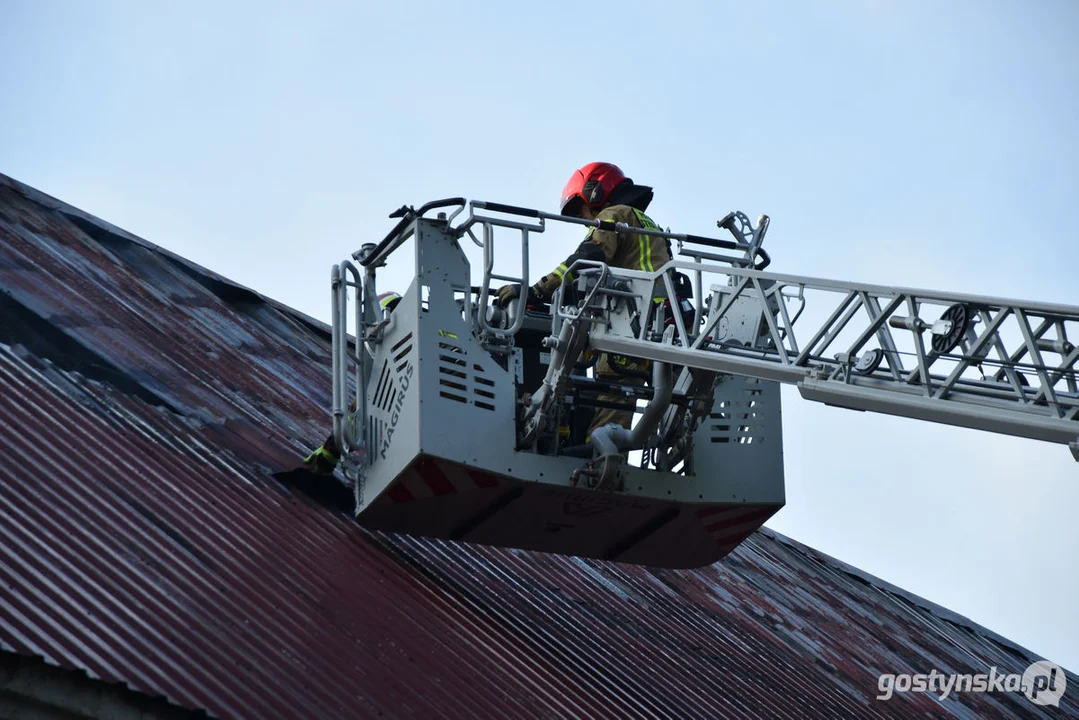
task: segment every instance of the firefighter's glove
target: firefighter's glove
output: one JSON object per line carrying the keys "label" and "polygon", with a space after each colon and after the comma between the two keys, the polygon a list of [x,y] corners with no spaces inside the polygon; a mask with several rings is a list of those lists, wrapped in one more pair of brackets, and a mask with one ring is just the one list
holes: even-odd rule
{"label": "firefighter's glove", "polygon": [[328,475],[332,476],[335,468],[339,461],[339,455],[336,451],[336,447],[332,439],[325,444],[310,454],[304,461],[304,465],[307,470],[317,475]]}
{"label": "firefighter's glove", "polygon": [[501,308],[506,306],[520,295],[520,284],[512,284],[510,285],[504,285],[497,290],[497,303]]}
{"label": "firefighter's glove", "polygon": [[[498,289],[497,294],[498,298],[497,302],[500,307],[505,307],[520,296],[520,284],[504,285]],[[535,286],[528,287],[526,305],[537,305],[545,302]]]}

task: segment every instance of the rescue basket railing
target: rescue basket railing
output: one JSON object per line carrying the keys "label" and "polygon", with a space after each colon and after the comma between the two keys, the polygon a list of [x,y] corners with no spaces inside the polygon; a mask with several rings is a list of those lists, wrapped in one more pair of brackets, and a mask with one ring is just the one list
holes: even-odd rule
{"label": "rescue basket railing", "polygon": [[[482,335],[502,341],[515,335],[522,325],[527,301],[525,290],[530,285],[528,267],[529,233],[544,233],[548,220],[596,229],[661,238],[677,242],[681,253],[702,259],[762,270],[772,261],[761,246],[769,219],[763,215],[756,230],[742,212],[732,212],[717,222],[717,226],[730,232],[736,240],[726,240],[690,234],[640,228],[613,221],[570,217],[522,207],[484,201],[468,201],[460,196],[426,203],[417,210],[405,205],[390,215],[400,221],[378,244],[353,253],[352,258],[369,270],[384,265],[388,257],[412,236],[414,221],[432,210],[456,206],[456,210],[448,216],[440,212],[438,219],[448,226],[467,208],[469,217],[452,231],[457,237],[468,236],[483,252],[483,272],[478,294],[479,308],[487,308],[493,280],[521,284],[522,291],[509,315],[512,319],[507,327],[492,327],[486,311],[480,312],[475,319]],[[494,230],[497,226],[520,232],[521,277],[494,273]],[[684,248],[686,244],[742,252],[741,256],[730,256]],[[523,222],[495,216],[478,214],[476,210],[530,219],[534,222]],[[700,273],[695,275],[696,296],[700,298]],[[477,238],[473,228],[480,225],[482,238]]]}
{"label": "rescue basket railing", "polygon": [[456,197],[426,203],[417,210],[407,206],[403,206],[389,216],[393,218],[400,218],[394,228],[376,245],[372,248],[368,246],[352,254],[352,258],[365,267],[377,267],[383,265],[390,254],[399,247],[411,236],[416,218],[422,217],[431,210],[455,206],[460,206],[449,217],[443,217],[441,213],[439,219],[449,224],[463,210],[467,202],[464,198]]}
{"label": "rescue basket railing", "polygon": [[[529,285],[528,261],[529,233],[545,232],[547,220],[590,228],[677,241],[681,250],[686,243],[713,248],[742,251],[742,257],[700,252],[700,258],[763,270],[770,262],[770,258],[761,246],[768,224],[767,216],[762,216],[759,227],[754,229],[744,214],[732,211],[716,225],[730,231],[736,240],[725,240],[690,234],[640,228],[623,223],[606,220],[575,218],[528,208],[484,201],[470,201],[468,219],[453,230],[458,237],[466,235],[483,250],[483,271],[478,300],[480,308],[487,308],[493,280],[520,284],[521,290],[508,316],[507,327],[493,327],[486,312],[479,313],[476,320],[482,336],[502,341],[515,335],[522,328],[527,302],[526,292]],[[521,277],[493,273],[495,227],[519,231],[522,268]],[[534,222],[523,222],[479,213],[475,210],[530,219]],[[472,229],[480,225],[482,238],[477,238]],[[697,287],[701,282],[699,272],[696,276]]]}
{"label": "rescue basket railing", "polygon": [[[721,228],[728,229],[740,239],[732,241],[690,234],[640,228],[624,223],[606,220],[577,218],[533,209],[483,201],[471,201],[470,207],[511,215],[534,218],[539,222],[535,225],[513,224],[507,221],[471,214],[469,221],[456,229],[460,232],[465,232],[468,226],[474,222],[488,221],[513,227],[527,227],[534,231],[543,232],[545,221],[554,221],[613,232],[658,237],[681,242],[697,244],[720,249],[740,250],[746,253],[744,257],[720,256],[720,260],[739,266],[751,266],[759,270],[765,269],[770,262],[770,258],[757,242],[745,240],[738,222],[746,217],[741,213],[731,213],[717,223]],[[759,236],[762,241],[764,232],[760,231]],[[762,227],[767,228],[766,217]]]}
{"label": "rescue basket railing", "polygon": [[[356,289],[357,295],[354,320],[357,331],[356,335],[354,363],[359,417],[364,417],[366,395],[364,365],[362,357],[364,320],[363,313],[363,283],[361,275],[354,264],[346,260],[334,266],[331,271],[331,291],[332,297],[331,314],[332,328],[331,345],[333,386],[332,403],[333,435],[338,448],[344,451],[350,447],[353,439],[346,431],[345,418],[349,411],[348,392],[348,292],[350,287]],[[348,280],[349,274],[354,279]]]}

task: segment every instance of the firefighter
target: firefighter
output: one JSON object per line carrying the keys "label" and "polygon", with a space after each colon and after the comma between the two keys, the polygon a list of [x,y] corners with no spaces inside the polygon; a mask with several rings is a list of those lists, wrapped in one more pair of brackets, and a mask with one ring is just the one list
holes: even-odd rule
{"label": "firefighter", "polygon": [[[332,475],[340,459],[340,451],[336,444],[332,431],[323,444],[304,459],[304,467],[307,471],[319,475]],[[379,295],[378,299],[381,306],[387,314],[391,313],[400,301],[401,297],[398,293],[390,291]],[[356,408],[356,404],[354,400],[349,411],[354,412]]]}
{"label": "firefighter", "polygon": [[[610,163],[592,162],[575,171],[563,189],[561,201],[561,214],[572,217],[613,221],[635,227],[654,230],[661,228],[644,213],[653,196],[652,188],[636,184],[618,167]],[[578,259],[601,261],[615,267],[652,272],[671,260],[669,245],[664,238],[589,228],[585,237],[574,253],[556,268],[528,289],[529,297],[548,301],[564,280],[573,281],[568,268]],[[642,385],[649,376],[649,361],[618,355],[602,354],[596,368],[596,378],[622,384]],[[597,406],[587,432],[586,442],[595,429],[612,422],[629,429],[632,423],[634,410]],[[498,289],[499,303],[504,306],[520,295],[520,285],[507,285]],[[596,400],[608,404],[627,404],[625,397],[601,392]]]}

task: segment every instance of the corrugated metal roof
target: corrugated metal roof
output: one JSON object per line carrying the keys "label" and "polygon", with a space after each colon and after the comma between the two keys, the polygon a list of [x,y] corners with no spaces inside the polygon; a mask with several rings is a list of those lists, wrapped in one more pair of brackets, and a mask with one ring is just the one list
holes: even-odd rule
{"label": "corrugated metal roof", "polygon": [[874,700],[880,673],[1021,671],[1037,657],[983,628],[765,529],[720,563],[695,571],[662,570],[374,533],[294,495],[268,476],[322,439],[330,395],[327,327],[5,177],[0,178],[0,647],[222,717],[252,718],[335,717],[904,717],[913,714],[964,717],[1079,717],[1079,682],[1072,673],[1060,709],[1035,706],[1019,693],[957,694],[943,702],[928,694],[902,694],[887,702]]}

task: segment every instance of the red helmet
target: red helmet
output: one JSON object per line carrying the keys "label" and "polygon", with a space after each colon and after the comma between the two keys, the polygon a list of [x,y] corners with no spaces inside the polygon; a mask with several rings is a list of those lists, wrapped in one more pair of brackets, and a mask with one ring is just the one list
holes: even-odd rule
{"label": "red helmet", "polygon": [[615,188],[628,180],[620,168],[613,164],[601,162],[592,162],[574,172],[562,191],[561,210],[562,215],[577,216],[583,203],[593,209],[601,208],[608,200]]}

